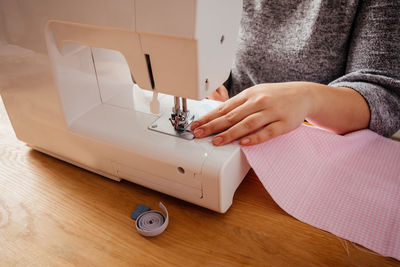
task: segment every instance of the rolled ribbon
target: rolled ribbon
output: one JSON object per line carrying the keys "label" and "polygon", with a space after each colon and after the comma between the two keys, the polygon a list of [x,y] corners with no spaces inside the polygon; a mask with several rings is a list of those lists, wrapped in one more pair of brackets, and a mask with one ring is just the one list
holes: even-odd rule
{"label": "rolled ribbon", "polygon": [[167,210],[165,206],[160,202],[159,207],[163,210],[166,215],[159,211],[153,210],[148,211],[141,214],[140,215],[136,220],[136,228],[139,233],[140,234],[144,236],[156,236],[164,232],[168,225],[169,221],[168,211]]}

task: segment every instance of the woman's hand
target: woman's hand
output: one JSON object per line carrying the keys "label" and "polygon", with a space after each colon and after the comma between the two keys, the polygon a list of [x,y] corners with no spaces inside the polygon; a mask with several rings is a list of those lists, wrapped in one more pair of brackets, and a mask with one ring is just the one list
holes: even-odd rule
{"label": "woman's hand", "polygon": [[208,136],[215,133],[220,133],[212,139],[213,145],[223,145],[239,138],[242,145],[253,145],[261,143],[279,135],[286,133],[297,128],[312,111],[313,107],[310,92],[307,87],[300,83],[292,82],[294,83],[282,83],[260,84],[242,91],[241,93],[228,100],[216,109],[207,114],[198,120],[192,123],[191,128],[194,132],[195,137],[199,138]]}
{"label": "woman's hand", "polygon": [[239,138],[242,145],[255,145],[295,129],[303,122],[305,118],[313,124],[338,134],[342,134],[368,127],[370,119],[370,111],[367,102],[357,91],[347,87],[336,87],[310,82],[290,82],[282,83],[260,84],[245,90],[236,96],[225,102],[219,107],[191,124],[191,128],[194,132],[195,137],[199,138],[208,136],[214,133],[220,133],[212,139],[213,145],[223,145]]}
{"label": "woman's hand", "polygon": [[223,102],[227,101],[229,99],[229,95],[227,90],[224,85],[222,85],[215,91],[210,95],[206,98],[208,99],[215,100]]}

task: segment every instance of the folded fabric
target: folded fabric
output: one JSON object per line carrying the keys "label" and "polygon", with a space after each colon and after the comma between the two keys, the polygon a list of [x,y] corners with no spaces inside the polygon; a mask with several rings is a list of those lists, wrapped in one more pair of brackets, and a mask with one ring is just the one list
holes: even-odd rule
{"label": "folded fabric", "polygon": [[362,245],[385,256],[393,257],[400,260],[400,143],[380,136],[369,130],[364,130],[341,136],[312,127],[302,125],[296,130],[261,144],[242,148],[250,164],[267,190],[280,207],[294,217],[313,226],[330,232],[338,236]]}

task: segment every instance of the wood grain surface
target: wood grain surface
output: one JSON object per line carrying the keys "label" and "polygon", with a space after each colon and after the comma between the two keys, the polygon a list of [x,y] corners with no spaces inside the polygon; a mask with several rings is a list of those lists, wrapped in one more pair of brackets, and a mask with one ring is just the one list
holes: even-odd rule
{"label": "wood grain surface", "polygon": [[[128,182],[116,182],[105,178],[35,151],[16,139],[0,100],[0,266],[339,266],[400,266],[398,261],[380,256],[362,247],[310,226],[295,219],[279,208],[262,186],[253,172],[249,173],[237,191],[231,209],[225,214],[219,214]],[[139,202],[158,209],[159,200],[165,204],[170,214],[170,223],[166,232],[156,238],[144,238],[137,233],[130,215]]]}

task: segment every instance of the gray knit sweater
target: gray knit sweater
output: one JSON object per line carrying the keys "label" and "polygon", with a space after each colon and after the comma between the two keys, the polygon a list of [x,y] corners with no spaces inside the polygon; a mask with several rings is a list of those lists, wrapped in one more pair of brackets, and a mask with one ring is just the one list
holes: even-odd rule
{"label": "gray knit sweater", "polygon": [[226,83],[231,96],[255,84],[264,83],[292,81],[307,81],[352,88],[357,91],[366,99],[371,111],[370,129],[388,137],[400,128],[400,0],[285,0],[281,1],[259,0],[244,0],[244,9],[238,41],[238,49],[230,81]]}

